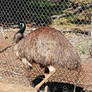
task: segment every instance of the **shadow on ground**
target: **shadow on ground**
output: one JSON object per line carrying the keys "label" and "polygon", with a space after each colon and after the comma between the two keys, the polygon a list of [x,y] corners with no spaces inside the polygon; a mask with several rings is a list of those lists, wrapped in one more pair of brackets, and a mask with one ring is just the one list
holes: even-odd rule
{"label": "shadow on ground", "polygon": [[[43,84],[41,88],[39,89],[44,90],[45,86],[48,86],[48,92],[74,92],[74,86],[75,85],[67,83],[59,82],[48,82],[44,84]],[[43,75],[39,75],[41,76],[37,76],[32,82],[33,87],[34,87],[44,79],[46,77]],[[83,89],[83,88],[76,86],[76,91],[75,92],[85,92]]]}

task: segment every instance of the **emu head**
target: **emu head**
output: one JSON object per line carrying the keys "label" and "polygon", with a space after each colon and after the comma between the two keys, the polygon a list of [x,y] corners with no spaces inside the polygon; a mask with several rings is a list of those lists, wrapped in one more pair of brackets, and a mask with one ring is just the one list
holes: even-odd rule
{"label": "emu head", "polygon": [[18,43],[24,36],[24,32],[26,28],[26,24],[24,22],[20,22],[19,25],[20,26],[20,30],[17,32],[15,34],[13,39],[15,43]]}

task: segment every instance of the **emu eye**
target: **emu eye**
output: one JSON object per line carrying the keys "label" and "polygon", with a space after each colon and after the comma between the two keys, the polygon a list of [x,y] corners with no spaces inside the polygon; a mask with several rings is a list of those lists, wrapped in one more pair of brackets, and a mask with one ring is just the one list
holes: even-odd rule
{"label": "emu eye", "polygon": [[25,24],[21,22],[20,25],[22,27],[26,26],[25,25]]}

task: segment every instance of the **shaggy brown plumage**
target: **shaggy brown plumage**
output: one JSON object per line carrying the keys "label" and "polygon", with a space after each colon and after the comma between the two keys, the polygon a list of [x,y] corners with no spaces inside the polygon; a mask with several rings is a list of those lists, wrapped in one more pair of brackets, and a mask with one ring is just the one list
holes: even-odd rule
{"label": "shaggy brown plumage", "polygon": [[66,68],[72,70],[78,70],[82,69],[79,67],[81,67],[80,62],[80,58],[76,50],[75,49],[69,42],[62,33],[57,30],[53,28],[47,27],[43,27],[41,28],[40,28],[32,32],[31,32],[27,35],[21,40],[17,43],[15,47],[16,47],[16,52],[17,56],[21,59],[24,58],[31,64],[35,63],[36,64],[41,64],[39,65],[44,67],[44,68],[49,70],[49,73],[44,80],[44,81],[41,82],[40,85],[37,86],[37,91],[43,83],[52,75],[55,73],[55,67],[52,67],[56,64],[62,65],[61,66],[62,68]]}

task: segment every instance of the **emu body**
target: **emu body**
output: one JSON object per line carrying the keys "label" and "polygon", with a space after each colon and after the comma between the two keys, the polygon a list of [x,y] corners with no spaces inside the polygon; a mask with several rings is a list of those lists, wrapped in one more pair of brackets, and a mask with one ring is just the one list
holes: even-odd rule
{"label": "emu body", "polygon": [[22,39],[16,44],[16,51],[17,55],[20,59],[24,58],[31,64],[35,63],[36,64],[40,64],[41,67],[42,65],[45,69],[48,68],[49,72],[49,74],[46,74],[44,79],[41,83],[36,86],[37,90],[39,90],[40,86],[45,82],[46,82],[47,79],[56,72],[55,67],[53,67],[54,64],[58,64],[62,66],[61,67],[70,69],[77,70],[80,68],[80,58],[76,50],[75,49],[69,42],[62,33],[53,28],[47,27],[43,27],[41,28],[36,30],[32,32],[31,32]]}
{"label": "emu body", "polygon": [[47,66],[52,65],[56,63],[56,64],[60,64],[63,68],[64,67],[71,69],[77,69],[80,61],[80,58],[78,54],[75,49],[69,42],[61,33],[62,32],[60,32],[53,28],[48,27],[44,27],[40,29],[38,29],[30,33],[21,40],[17,45],[17,50],[18,52],[16,53],[19,53],[19,57],[21,58],[25,58],[31,63],[35,61],[35,63],[38,63],[42,65],[43,66]]}

